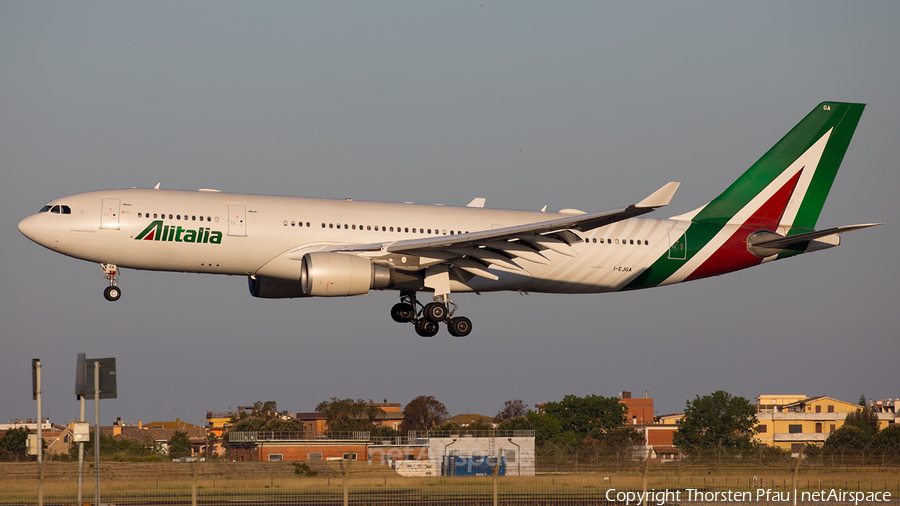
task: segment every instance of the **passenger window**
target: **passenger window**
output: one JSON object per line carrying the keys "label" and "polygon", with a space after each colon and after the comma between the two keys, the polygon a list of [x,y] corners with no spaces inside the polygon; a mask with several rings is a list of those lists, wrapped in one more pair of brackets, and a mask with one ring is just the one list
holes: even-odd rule
{"label": "passenger window", "polygon": [[408,233],[409,231],[409,229],[407,228],[405,228],[405,232]]}
{"label": "passenger window", "polygon": [[181,215],[176,215],[176,219],[179,220],[181,219]]}
{"label": "passenger window", "polygon": [[452,230],[450,230],[450,235],[454,235],[454,231]]}
{"label": "passenger window", "polygon": [[329,228],[333,228],[333,224],[329,224]]}
{"label": "passenger window", "polygon": [[356,225],[354,225],[356,224],[352,225],[352,229],[355,230],[356,230]]}
{"label": "passenger window", "polygon": [[196,216],[192,216],[191,219],[192,217],[192,221],[196,221]]}
{"label": "passenger window", "polygon": [[597,243],[597,239],[595,238],[594,237],[592,241],[595,245]]}
{"label": "passenger window", "polygon": [[634,240],[630,240],[630,244],[633,245],[634,244]]}
{"label": "passenger window", "polygon": [[[371,230],[371,226],[367,226],[366,229],[367,231]],[[376,229],[377,231],[377,227],[376,225]]]}
{"label": "passenger window", "polygon": [[[207,222],[212,221],[211,218],[212,217],[207,216],[207,221],[209,221]],[[218,221],[218,217],[217,220],[215,221]]]}
{"label": "passenger window", "polygon": [[585,243],[589,243],[590,241],[590,239],[589,238],[585,238]]}
{"label": "passenger window", "polygon": [[140,211],[138,214],[137,212],[137,217],[140,218],[142,217],[142,213]]}
{"label": "passenger window", "polygon": [[310,222],[306,222],[306,227],[310,227]]}
{"label": "passenger window", "polygon": [[284,220],[283,223],[284,226],[287,226],[288,225],[288,221],[286,220]]}
{"label": "passenger window", "polygon": [[168,216],[169,219],[172,219],[173,217],[172,213],[171,215],[170,213]]}

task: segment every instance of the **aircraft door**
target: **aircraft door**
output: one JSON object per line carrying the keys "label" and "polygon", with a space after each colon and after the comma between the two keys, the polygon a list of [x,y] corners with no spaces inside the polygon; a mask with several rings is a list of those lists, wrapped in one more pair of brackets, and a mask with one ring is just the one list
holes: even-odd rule
{"label": "aircraft door", "polygon": [[101,220],[100,229],[119,229],[120,209],[120,199],[108,198],[103,198],[101,206]]}
{"label": "aircraft door", "polygon": [[672,228],[668,230],[668,237],[670,246],[668,254],[668,259],[679,260],[686,260],[687,246],[686,230]]}
{"label": "aircraft door", "polygon": [[245,206],[233,205],[229,205],[228,208],[229,217],[228,226],[228,235],[233,236],[246,237],[246,210]]}

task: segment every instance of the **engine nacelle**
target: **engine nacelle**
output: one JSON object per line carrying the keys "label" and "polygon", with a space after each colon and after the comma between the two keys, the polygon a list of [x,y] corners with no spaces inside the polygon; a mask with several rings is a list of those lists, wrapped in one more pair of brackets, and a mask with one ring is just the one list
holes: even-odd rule
{"label": "engine nacelle", "polygon": [[248,278],[249,289],[252,296],[260,298],[278,299],[283,298],[309,297],[303,293],[300,282],[262,276],[256,276]]}
{"label": "engine nacelle", "polygon": [[344,296],[365,295],[372,289],[387,288],[393,285],[394,281],[393,271],[387,266],[375,264],[369,259],[349,254],[322,252],[314,252],[303,255],[300,272],[300,284],[303,294],[307,296]]}

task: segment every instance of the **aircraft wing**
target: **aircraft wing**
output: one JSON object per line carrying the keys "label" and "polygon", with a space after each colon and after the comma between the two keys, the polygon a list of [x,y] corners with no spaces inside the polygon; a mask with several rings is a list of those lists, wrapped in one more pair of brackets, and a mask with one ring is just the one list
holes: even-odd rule
{"label": "aircraft wing", "polygon": [[417,264],[418,268],[444,263],[472,274],[492,279],[498,278],[485,270],[491,264],[515,270],[522,268],[511,260],[521,260],[543,264],[550,262],[541,252],[549,249],[568,256],[576,256],[571,244],[582,241],[572,230],[587,231],[650,212],[669,203],[680,183],[670,182],[640,202],[618,210],[573,216],[497,229],[473,232],[462,234],[357,245],[344,245],[327,248],[331,251],[362,254],[366,256],[387,255],[393,253],[401,253],[428,258],[425,262]]}

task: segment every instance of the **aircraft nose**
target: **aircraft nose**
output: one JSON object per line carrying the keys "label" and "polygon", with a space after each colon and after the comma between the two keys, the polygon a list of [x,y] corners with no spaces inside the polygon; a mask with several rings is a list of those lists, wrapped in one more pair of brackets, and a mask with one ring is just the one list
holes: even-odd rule
{"label": "aircraft nose", "polygon": [[24,235],[28,238],[35,242],[39,242],[36,237],[38,232],[37,215],[32,215],[19,222],[18,226],[18,230]]}

